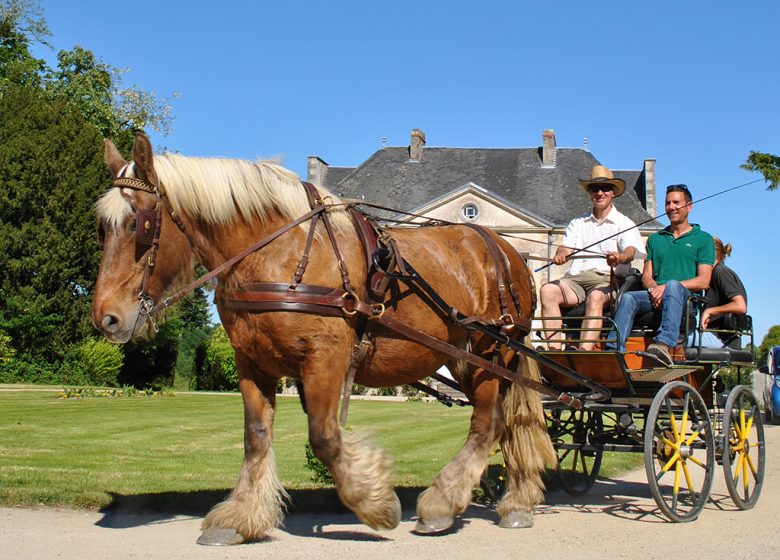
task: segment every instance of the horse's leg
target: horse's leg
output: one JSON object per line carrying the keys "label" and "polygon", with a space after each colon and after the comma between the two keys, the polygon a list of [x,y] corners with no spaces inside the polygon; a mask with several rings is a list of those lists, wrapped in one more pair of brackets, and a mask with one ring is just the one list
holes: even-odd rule
{"label": "horse's leg", "polygon": [[203,521],[203,532],[197,543],[208,545],[222,545],[237,544],[247,540],[263,539],[270,530],[281,524],[283,518],[284,500],[288,498],[278,475],[272,445],[272,427],[274,414],[276,379],[270,376],[245,375],[253,369],[247,365],[246,357],[236,352],[236,363],[240,378],[239,384],[244,406],[244,459],[238,483],[228,499],[213,508]]}
{"label": "horse's leg", "polygon": [[401,514],[400,502],[393,489],[392,476],[392,460],[384,450],[373,445],[365,434],[341,431],[337,420],[339,402],[344,376],[323,374],[322,364],[339,362],[335,360],[317,360],[317,373],[303,376],[306,398],[310,441],[314,454],[328,467],[334,479],[341,502],[353,511],[363,523],[374,529],[391,529],[399,525]]}
{"label": "horse's leg", "polygon": [[454,516],[464,511],[471,501],[473,490],[486,466],[491,446],[497,439],[497,435],[503,428],[503,420],[501,414],[499,389],[500,381],[495,377],[483,373],[473,376],[472,381],[464,389],[473,405],[469,434],[464,445],[454,459],[439,472],[432,485],[418,497],[417,506],[418,521],[415,528],[416,532],[425,534],[436,533],[446,530],[452,525]]}
{"label": "horse's leg", "polygon": [[[500,517],[499,526],[507,528],[521,528],[533,526],[533,509],[543,501],[544,491],[542,476],[546,465],[555,466],[557,459],[546,426],[539,392],[512,383],[504,399],[504,415],[506,426],[501,442],[502,451],[507,470],[507,490],[496,508]],[[537,363],[522,356],[518,356],[527,377],[540,382],[540,375]],[[531,341],[526,339],[527,345]]]}

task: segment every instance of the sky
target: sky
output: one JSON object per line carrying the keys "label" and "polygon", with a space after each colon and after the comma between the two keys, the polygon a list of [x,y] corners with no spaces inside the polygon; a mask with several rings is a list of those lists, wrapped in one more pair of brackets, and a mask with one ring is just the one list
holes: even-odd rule
{"label": "sky", "polygon": [[[317,155],[333,166],[357,166],[383,145],[407,146],[412,128],[425,130],[428,146],[467,147],[531,147],[541,145],[542,129],[555,129],[558,147],[581,147],[586,137],[591,151],[602,164],[613,169],[640,169],[645,158],[656,158],[659,201],[668,183],[687,183],[696,200],[761,178],[739,168],[751,150],[780,154],[777,56],[780,51],[780,4],[772,0],[619,2],[615,1],[376,1],[237,1],[165,0],[125,2],[42,0],[54,50],[36,49],[36,54],[53,62],[57,50],[81,45],[112,66],[129,69],[124,82],[173,100],[174,128],[170,135],[150,134],[155,146],[194,156],[221,156],[251,159],[280,157],[285,165],[305,178],[307,156]],[[780,324],[780,302],[774,276],[778,271],[775,245],[780,195],[759,182],[695,204],[690,219],[734,247],[727,264],[739,274],[746,287],[758,345],[771,325]]]}

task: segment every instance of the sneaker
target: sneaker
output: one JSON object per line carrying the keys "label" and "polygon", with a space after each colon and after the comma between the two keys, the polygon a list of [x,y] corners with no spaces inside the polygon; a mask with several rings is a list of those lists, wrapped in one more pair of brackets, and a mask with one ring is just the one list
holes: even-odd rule
{"label": "sneaker", "polygon": [[647,348],[647,352],[654,355],[661,364],[666,367],[672,367],[674,363],[670,354],[669,353],[669,347],[662,343],[651,343]]}
{"label": "sneaker", "polygon": [[579,350],[578,346],[570,344],[565,347],[565,351],[570,352],[574,352],[579,351]]}

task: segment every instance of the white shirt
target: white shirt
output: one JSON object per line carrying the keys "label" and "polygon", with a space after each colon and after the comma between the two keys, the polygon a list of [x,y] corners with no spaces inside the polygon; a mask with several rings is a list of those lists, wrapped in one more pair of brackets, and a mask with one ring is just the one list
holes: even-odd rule
{"label": "white shirt", "polygon": [[[592,213],[573,219],[567,226],[563,242],[564,246],[576,249],[588,247],[588,250],[575,253],[579,255],[591,255],[590,251],[603,255],[609,252],[622,252],[633,246],[636,250],[635,259],[640,259],[645,256],[643,240],[634,222],[616,209],[613,205],[606,217],[599,222]],[[571,266],[566,275],[570,276],[589,270],[594,270],[608,274],[611,270],[604,257],[600,257],[592,258],[574,259]]]}

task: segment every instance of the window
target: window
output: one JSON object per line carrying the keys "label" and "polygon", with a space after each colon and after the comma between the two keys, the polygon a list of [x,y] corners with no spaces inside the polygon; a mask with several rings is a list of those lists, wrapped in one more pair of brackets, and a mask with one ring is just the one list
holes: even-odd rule
{"label": "window", "polygon": [[466,221],[472,222],[476,220],[479,214],[479,209],[477,205],[473,203],[466,203],[461,209],[461,217]]}

